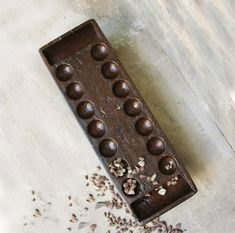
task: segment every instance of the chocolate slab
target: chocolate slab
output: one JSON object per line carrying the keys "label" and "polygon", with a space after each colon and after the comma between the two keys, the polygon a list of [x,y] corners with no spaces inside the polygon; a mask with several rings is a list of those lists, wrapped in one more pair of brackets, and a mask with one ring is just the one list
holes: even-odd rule
{"label": "chocolate slab", "polygon": [[98,157],[103,164],[123,199],[139,222],[144,224],[159,216],[195,194],[197,189],[173,148],[140,94],[133,83],[101,30],[94,20],[89,20],[46,45],[40,49],[40,53],[59,88],[63,94],[90,141]]}

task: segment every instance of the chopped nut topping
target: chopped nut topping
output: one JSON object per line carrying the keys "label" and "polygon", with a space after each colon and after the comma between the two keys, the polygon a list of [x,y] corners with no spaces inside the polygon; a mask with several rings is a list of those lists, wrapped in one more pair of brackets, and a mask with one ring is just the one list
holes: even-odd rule
{"label": "chopped nut topping", "polygon": [[138,164],[140,167],[144,167],[145,165],[145,161],[141,160],[138,162]]}
{"label": "chopped nut topping", "polygon": [[135,179],[127,179],[123,184],[123,190],[125,194],[130,195],[134,195],[136,194],[137,182]]}
{"label": "chopped nut topping", "polygon": [[169,171],[170,170],[174,168],[174,162],[172,160],[170,161],[169,162],[165,167],[165,169]]}
{"label": "chopped nut topping", "polygon": [[114,160],[109,166],[110,171],[114,176],[119,177],[125,176],[123,175],[125,174],[127,169],[126,167],[126,163],[120,158],[118,158]]}
{"label": "chopped nut topping", "polygon": [[166,194],[167,190],[161,186],[156,190],[158,190],[158,194],[164,196]]}
{"label": "chopped nut topping", "polygon": [[167,185],[168,187],[172,185],[176,185],[178,181],[179,177],[178,179],[178,176],[177,176],[173,178],[167,182]]}
{"label": "chopped nut topping", "polygon": [[156,178],[157,174],[156,176],[156,173],[152,175],[151,179],[152,183]]}

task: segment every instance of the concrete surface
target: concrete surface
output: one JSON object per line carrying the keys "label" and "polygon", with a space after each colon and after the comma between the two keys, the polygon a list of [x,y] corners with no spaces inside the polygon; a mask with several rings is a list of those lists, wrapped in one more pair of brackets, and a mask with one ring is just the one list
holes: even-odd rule
{"label": "concrete surface", "polygon": [[[58,90],[38,53],[38,48],[60,35],[90,18],[95,18],[110,41],[130,75],[182,159],[199,189],[198,195],[161,217],[170,224],[181,223],[188,233],[228,233],[235,232],[235,159],[234,155],[235,143],[235,80],[234,76],[235,58],[235,0],[177,0],[173,1],[157,0],[117,0],[36,0],[30,1],[22,0],[0,1],[0,60],[1,65],[0,96],[0,233],[58,233],[66,232],[70,214],[66,197],[70,195],[78,197],[78,202],[82,202],[89,191],[82,181],[85,174],[93,172],[99,162],[82,131]],[[100,222],[96,232],[104,233],[107,224],[99,210],[84,217],[87,222]],[[47,207],[46,218],[33,220],[32,213],[37,206],[45,205],[44,199],[53,203],[52,207]],[[36,204],[32,202],[31,190],[35,190],[44,197]],[[35,222],[28,227],[23,226],[26,221]],[[73,232],[88,232],[87,228]]]}

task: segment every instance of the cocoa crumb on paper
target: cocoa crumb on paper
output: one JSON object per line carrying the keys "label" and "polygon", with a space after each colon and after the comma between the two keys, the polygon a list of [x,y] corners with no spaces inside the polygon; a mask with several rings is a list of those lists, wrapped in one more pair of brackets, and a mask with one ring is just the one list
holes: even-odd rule
{"label": "cocoa crumb on paper", "polygon": [[[87,190],[87,195],[81,196],[68,195],[64,197],[64,202],[67,207],[63,213],[59,213],[60,217],[65,220],[64,232],[81,232],[94,233],[92,232],[103,233],[183,233],[186,231],[181,227],[181,223],[179,223],[174,227],[166,222],[161,220],[158,218],[145,225],[141,225],[135,220],[126,204],[121,198],[115,189],[114,186],[106,176],[102,174],[102,168],[97,165],[97,172],[90,174],[85,174],[84,179],[84,186]],[[53,217],[47,217],[49,210],[55,206],[53,203],[52,195],[43,195],[35,190],[31,191],[33,208],[31,216],[25,217],[23,224],[25,228],[32,229],[37,226],[38,221],[49,221]],[[132,194],[135,189],[135,185],[132,178],[128,178],[127,180],[131,180],[125,187],[127,193]],[[140,179],[147,179],[152,182],[157,182],[155,173],[150,176],[142,175],[141,174]],[[161,186],[155,190],[161,195],[165,195],[166,189]],[[167,185],[168,186],[177,184],[178,177],[174,177]],[[126,172],[130,174],[134,171],[127,168]],[[139,167],[144,166],[144,163],[140,162]],[[139,161],[145,161],[140,156]],[[93,218],[94,215],[100,216],[97,218]],[[136,170],[141,173],[141,171],[135,168],[135,174]]]}

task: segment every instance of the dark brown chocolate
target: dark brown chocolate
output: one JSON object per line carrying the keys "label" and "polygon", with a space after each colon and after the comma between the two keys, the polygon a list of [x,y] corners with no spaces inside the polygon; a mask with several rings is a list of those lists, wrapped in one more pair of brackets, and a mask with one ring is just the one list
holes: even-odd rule
{"label": "dark brown chocolate", "polygon": [[86,133],[97,154],[123,198],[136,218],[142,223],[146,223],[162,214],[192,196],[197,190],[193,182],[161,128],[136,88],[99,27],[94,20],[90,20],[63,35],[40,49],[40,53],[80,124]]}

